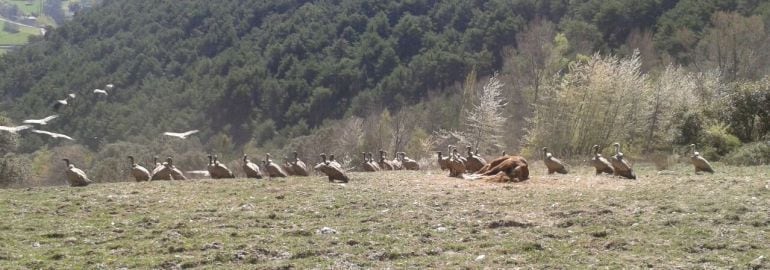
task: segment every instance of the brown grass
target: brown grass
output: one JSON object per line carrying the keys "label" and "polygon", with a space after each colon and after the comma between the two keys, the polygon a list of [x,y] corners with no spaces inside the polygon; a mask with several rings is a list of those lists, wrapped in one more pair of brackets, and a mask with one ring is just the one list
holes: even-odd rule
{"label": "brown grass", "polygon": [[347,184],[329,184],[324,176],[274,180],[204,180],[98,184],[83,188],[56,187],[0,190],[0,269],[47,268],[257,268],[481,268],[686,268],[767,267],[770,250],[770,182],[767,167],[727,167],[715,163],[716,175],[693,175],[691,167],[680,163],[661,175],[650,166],[636,166],[640,181],[593,175],[593,168],[573,166],[569,175],[546,175],[543,165],[533,161],[528,182],[497,184],[446,177],[447,171],[404,171],[350,174],[352,181]]}

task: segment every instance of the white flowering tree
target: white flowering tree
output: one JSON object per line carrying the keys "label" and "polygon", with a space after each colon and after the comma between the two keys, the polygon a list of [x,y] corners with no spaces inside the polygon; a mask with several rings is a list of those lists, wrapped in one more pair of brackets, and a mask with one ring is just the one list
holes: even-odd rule
{"label": "white flowering tree", "polygon": [[[504,84],[498,78],[499,74],[495,73],[475,96],[471,105],[466,108],[463,113],[465,130],[461,131],[453,130],[449,131],[445,130],[441,130],[435,133],[437,137],[445,141],[450,140],[457,140],[460,144],[469,145],[477,149],[496,151],[503,147],[502,138],[504,130],[504,125],[507,119],[504,114],[504,109],[507,103],[502,96]],[[470,81],[473,82],[476,80],[466,80],[466,85]],[[472,86],[465,85],[465,90]]]}
{"label": "white flowering tree", "polygon": [[508,104],[502,96],[502,89],[504,85],[498,78],[498,74],[496,72],[484,86],[480,92],[477,101],[466,114],[466,123],[467,130],[465,135],[474,148],[479,149],[497,150],[503,147],[502,143],[503,127],[507,119],[503,114],[504,107]]}
{"label": "white flowering tree", "polygon": [[558,75],[545,85],[542,102],[536,105],[536,111],[532,121],[532,126],[527,135],[527,150],[534,151],[544,146],[559,150],[562,155],[584,155],[589,153],[592,145],[608,146],[614,142],[620,142],[628,153],[652,152],[672,146],[681,113],[696,109],[724,87],[719,86],[718,73],[691,73],[678,66],[669,66],[654,78],[641,72],[641,60],[638,52],[623,58],[595,55],[588,61],[575,63],[565,75]]}

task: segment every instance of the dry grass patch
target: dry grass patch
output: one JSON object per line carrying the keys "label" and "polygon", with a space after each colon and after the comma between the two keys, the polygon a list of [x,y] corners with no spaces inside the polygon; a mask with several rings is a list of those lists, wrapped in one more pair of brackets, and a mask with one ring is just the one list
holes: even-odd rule
{"label": "dry grass patch", "polygon": [[591,168],[574,167],[571,175],[545,175],[545,169],[534,163],[530,180],[521,183],[499,184],[450,178],[440,171],[353,173],[349,184],[330,184],[321,176],[272,180],[207,180],[164,182],[99,184],[77,189],[65,187],[0,190],[0,240],[0,268],[195,268],[386,268],[532,267],[536,268],[587,267],[681,267],[685,268],[768,267],[765,257],[770,253],[768,167],[727,167],[716,164],[718,173],[714,175],[693,175],[690,166],[678,165],[660,174],[651,166],[636,166],[640,180],[628,180],[606,176],[594,176]]}

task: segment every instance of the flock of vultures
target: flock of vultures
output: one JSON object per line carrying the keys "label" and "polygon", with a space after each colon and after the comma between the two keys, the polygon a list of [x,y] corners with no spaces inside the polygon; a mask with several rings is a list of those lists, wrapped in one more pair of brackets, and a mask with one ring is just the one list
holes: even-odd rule
{"label": "flock of vultures", "polygon": [[[437,162],[440,169],[449,171],[449,176],[472,180],[479,179],[495,182],[510,182],[529,180],[528,162],[524,157],[504,154],[489,162],[467,147],[467,155],[460,155],[456,148],[450,145],[450,153],[445,157],[441,151],[437,152]],[[261,166],[249,160],[248,156],[243,156],[241,167],[245,177],[260,179],[293,176],[311,176],[310,168],[299,158],[298,152],[294,152],[292,159],[285,160],[283,164],[274,163],[269,153],[265,155],[265,159],[261,161]],[[633,169],[620,150],[620,143],[614,143],[615,155],[606,158],[599,154],[599,145],[593,145],[593,155],[590,161],[598,175],[607,174],[630,179],[637,179]],[[133,156],[127,156],[131,166],[131,175],[136,181],[169,180],[188,180],[185,174],[175,167],[171,157],[166,158],[161,164],[155,156],[154,167],[151,171],[135,162]],[[405,152],[398,152],[392,160],[386,159],[386,151],[380,150],[378,160],[374,159],[372,153],[361,153],[364,159],[357,170],[367,172],[395,170],[421,170],[418,162],[406,156]],[[330,182],[340,181],[346,183],[350,178],[341,164],[335,160],[334,156],[321,153],[320,162],[311,169],[326,175]],[[188,171],[192,173],[201,174],[212,179],[236,178],[235,174],[217,159],[216,155],[208,155],[209,162],[205,171]],[[70,186],[87,186],[92,182],[83,171],[75,167],[68,159],[64,159],[67,165],[66,174]],[[543,150],[543,160],[549,174],[557,173],[568,174],[563,162],[556,158],[544,146]],[[698,154],[693,143],[689,148],[694,152],[690,158],[696,172],[714,172],[709,162]]]}
{"label": "flock of vultures", "polygon": [[[503,154],[489,162],[473,151],[471,147],[466,147],[467,155],[461,155],[454,146],[450,145],[448,156],[444,156],[442,152],[437,151],[437,161],[440,168],[449,171],[449,176],[467,179],[483,179],[496,182],[523,181],[529,179],[528,161],[520,156]],[[261,162],[261,166],[252,162],[244,154],[242,162],[242,171],[246,177],[259,179],[265,176],[269,178],[293,176],[309,176],[311,172],[295,151],[293,158],[279,165],[272,161],[269,152]],[[593,145],[593,155],[590,161],[595,168],[597,176],[603,173],[630,179],[637,179],[634,171],[621,152],[619,143],[614,143],[615,155],[605,158],[600,154],[598,145]],[[170,156],[162,163],[155,157],[152,171],[134,162],[134,156],[128,156],[131,166],[131,175],[138,181],[163,180],[186,180],[187,178],[183,172],[176,168]],[[358,170],[371,172],[385,170],[421,170],[418,162],[406,156],[405,152],[397,152],[392,160],[385,159],[387,152],[380,150],[376,161],[371,152],[363,153],[363,161]],[[67,135],[39,129],[59,116],[51,115],[41,119],[29,119],[22,121],[23,125],[15,126],[0,126],[0,131],[13,133],[30,132],[47,136],[54,139],[76,140]],[[322,153],[319,162],[312,169],[326,175],[330,182],[337,181],[348,182],[350,179],[342,165],[334,159],[334,155],[327,156]],[[223,164],[219,162],[217,156],[208,155],[209,161],[206,170],[196,171],[188,171],[188,174],[195,174],[214,179],[235,178],[235,174]],[[86,186],[92,182],[84,172],[65,158],[67,167],[65,172],[70,186]],[[557,173],[568,174],[563,162],[555,158],[544,146],[543,151],[543,160],[550,174]],[[690,149],[694,154],[690,157],[696,173],[703,171],[713,173],[712,166],[695,149],[695,145],[691,144]],[[77,95],[71,92],[63,99],[54,101],[51,107],[56,111],[65,108],[74,101]],[[108,83],[104,89],[95,89],[91,92],[99,98],[107,98],[115,86]],[[198,129],[184,132],[164,132],[163,135],[181,139],[185,139],[190,135],[198,132]]]}

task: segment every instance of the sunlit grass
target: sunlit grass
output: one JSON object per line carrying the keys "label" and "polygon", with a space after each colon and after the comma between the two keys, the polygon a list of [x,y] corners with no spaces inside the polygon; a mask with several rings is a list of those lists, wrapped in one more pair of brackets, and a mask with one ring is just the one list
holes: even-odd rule
{"label": "sunlit grass", "polygon": [[[0,44],[11,44],[15,45],[26,44],[30,36],[36,35],[40,35],[40,29],[20,26],[18,26],[19,32],[17,33],[11,33],[4,31],[0,31]],[[0,30],[7,22],[0,21]]]}
{"label": "sunlit grass", "polygon": [[41,9],[42,1],[40,0],[0,0],[1,1],[9,4],[16,5],[22,13],[27,15],[34,14],[39,14]]}
{"label": "sunlit grass", "polygon": [[156,268],[192,267],[253,268],[397,268],[528,267],[541,268],[608,267],[703,268],[746,267],[757,263],[768,267],[767,259],[757,259],[770,253],[770,193],[767,167],[727,167],[716,164],[718,174],[693,175],[689,166],[675,166],[670,173],[660,175],[650,166],[638,166],[640,180],[633,181],[603,176],[593,176],[590,168],[572,168],[573,174],[546,176],[543,168],[535,163],[530,181],[511,184],[497,184],[449,178],[439,171],[405,172],[351,173],[352,181],[347,184],[331,184],[319,176],[273,180],[207,180],[201,181],[97,184],[84,188],[58,187],[0,190],[0,268]]}

